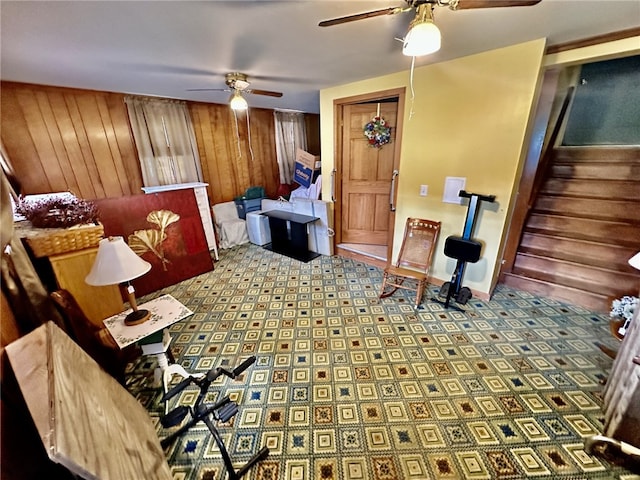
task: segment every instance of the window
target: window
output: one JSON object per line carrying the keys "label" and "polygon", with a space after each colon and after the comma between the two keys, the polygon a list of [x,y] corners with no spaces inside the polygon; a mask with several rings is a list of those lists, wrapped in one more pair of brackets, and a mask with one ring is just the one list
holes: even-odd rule
{"label": "window", "polygon": [[141,97],[131,97],[125,99],[136,146],[140,161],[144,186],[154,186],[181,183],[202,182],[202,175],[193,128],[187,107],[185,102]]}

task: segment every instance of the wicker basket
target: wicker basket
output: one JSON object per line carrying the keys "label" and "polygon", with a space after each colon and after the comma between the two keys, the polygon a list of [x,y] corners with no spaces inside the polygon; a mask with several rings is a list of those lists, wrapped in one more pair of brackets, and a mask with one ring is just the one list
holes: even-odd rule
{"label": "wicker basket", "polygon": [[24,238],[36,257],[44,257],[88,248],[97,247],[99,242],[104,236],[104,228],[102,224],[93,225],[93,224],[80,225],[68,228],[35,228],[28,222],[21,222],[19,222],[24,224],[16,228],[16,232],[20,237]]}

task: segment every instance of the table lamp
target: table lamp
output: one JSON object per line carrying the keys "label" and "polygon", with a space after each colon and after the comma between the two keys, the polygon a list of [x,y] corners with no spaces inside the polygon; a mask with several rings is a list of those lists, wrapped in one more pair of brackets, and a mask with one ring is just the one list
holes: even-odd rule
{"label": "table lamp", "polygon": [[139,310],[135,298],[135,290],[130,281],[143,275],[151,269],[151,264],[138,256],[127,244],[121,235],[100,240],[96,257],[91,270],[84,280],[88,285],[101,286],[119,284],[126,289],[132,312],[128,314],[124,321],[125,325],[138,325],[149,319],[151,313],[147,310]]}

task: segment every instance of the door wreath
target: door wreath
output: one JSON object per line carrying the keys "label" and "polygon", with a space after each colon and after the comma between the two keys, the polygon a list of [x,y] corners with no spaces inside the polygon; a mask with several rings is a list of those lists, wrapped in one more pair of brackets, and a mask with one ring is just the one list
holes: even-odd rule
{"label": "door wreath", "polygon": [[378,115],[373,117],[372,121],[365,125],[363,131],[365,136],[368,140],[368,145],[372,147],[379,148],[388,143],[390,143],[391,137],[391,129],[387,124],[387,123],[382,116]]}

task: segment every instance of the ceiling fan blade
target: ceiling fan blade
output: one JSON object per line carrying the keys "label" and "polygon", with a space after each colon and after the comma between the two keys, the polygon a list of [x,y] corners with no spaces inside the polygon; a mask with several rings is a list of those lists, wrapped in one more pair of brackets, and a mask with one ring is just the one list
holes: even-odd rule
{"label": "ceiling fan blade", "polygon": [[227,92],[231,92],[231,90],[230,89],[214,88],[199,88],[197,89],[186,89],[186,91],[216,91]]}
{"label": "ceiling fan blade", "polygon": [[504,7],[532,6],[538,4],[542,0],[460,0],[454,10],[473,9],[483,8]]}
{"label": "ceiling fan blade", "polygon": [[259,95],[269,96],[278,98],[283,96],[283,94],[284,93],[271,91],[263,90],[249,89],[251,90],[244,90],[243,93],[247,93]]}
{"label": "ceiling fan blade", "polygon": [[411,9],[410,8],[396,7],[389,7],[383,9],[375,10],[359,14],[351,15],[332,19],[319,22],[319,26],[323,27],[336,25],[359,20],[385,15],[390,15],[400,13]]}

